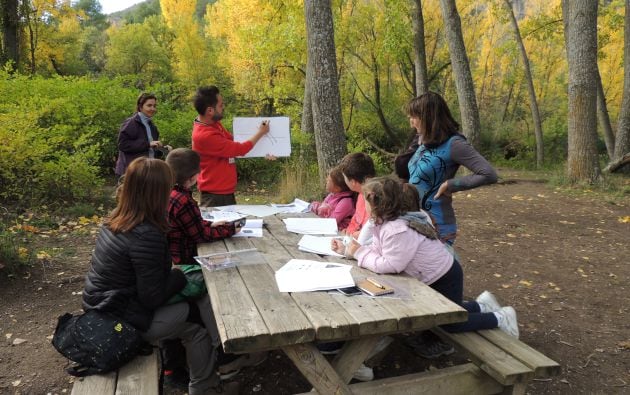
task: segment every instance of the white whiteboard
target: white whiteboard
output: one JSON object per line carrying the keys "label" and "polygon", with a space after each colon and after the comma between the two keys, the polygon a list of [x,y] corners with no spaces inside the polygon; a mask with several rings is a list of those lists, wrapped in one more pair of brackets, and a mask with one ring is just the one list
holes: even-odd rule
{"label": "white whiteboard", "polygon": [[290,130],[290,123],[288,117],[235,117],[233,120],[233,129],[234,140],[240,142],[246,141],[257,132],[262,121],[270,120],[270,129],[269,133],[261,138],[250,152],[242,157],[264,157],[269,154],[278,157],[288,157],[291,153]]}

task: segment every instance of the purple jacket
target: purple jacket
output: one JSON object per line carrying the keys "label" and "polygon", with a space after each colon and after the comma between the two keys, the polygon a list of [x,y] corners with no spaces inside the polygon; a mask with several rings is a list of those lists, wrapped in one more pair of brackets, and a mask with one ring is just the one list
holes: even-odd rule
{"label": "purple jacket", "polygon": [[331,193],[327,195],[323,202],[312,202],[310,207],[312,212],[316,213],[318,216],[326,218],[334,218],[336,219],[339,230],[343,230],[348,226],[355,211],[355,200],[352,191],[343,191],[345,192]]}
{"label": "purple jacket", "polygon": [[[124,121],[120,128],[118,136],[118,146],[119,152],[115,170],[116,175],[120,176],[124,174],[128,165],[136,158],[149,155],[149,143],[145,126],[142,122],[138,113],[137,113]],[[159,140],[159,133],[157,128],[150,120],[149,123],[153,140]]]}
{"label": "purple jacket", "polygon": [[376,273],[399,273],[403,272],[429,285],[441,278],[452,266],[454,258],[441,241],[429,239],[407,226],[408,222],[401,219],[388,221],[374,227],[372,244],[359,247],[354,255],[358,262],[358,266],[368,269]]}

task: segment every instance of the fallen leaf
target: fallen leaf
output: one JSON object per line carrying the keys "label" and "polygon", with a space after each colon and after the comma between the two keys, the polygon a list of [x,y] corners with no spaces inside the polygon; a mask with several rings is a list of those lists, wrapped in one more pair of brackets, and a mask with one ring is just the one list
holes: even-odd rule
{"label": "fallen leaf", "polygon": [[519,284],[524,285],[529,287],[532,286],[532,282],[525,280],[521,280],[520,279]]}
{"label": "fallen leaf", "polygon": [[517,236],[513,234],[508,233],[507,235],[506,233],[506,236],[512,238],[516,238]]}
{"label": "fallen leaf", "polygon": [[21,380],[16,380],[12,382],[12,385],[15,387],[19,386],[21,384]]}
{"label": "fallen leaf", "polygon": [[494,273],[494,277],[498,278],[502,277],[502,275],[498,273]]}
{"label": "fallen leaf", "polygon": [[628,341],[623,341],[618,343],[618,346],[621,348],[628,350],[630,350],[630,340],[626,340]]}
{"label": "fallen leaf", "polygon": [[630,223],[630,216],[623,216],[625,217],[620,217],[618,218],[618,222],[623,223]]}
{"label": "fallen leaf", "polygon": [[5,336],[8,340],[9,339],[12,337],[12,333],[6,333]]}
{"label": "fallen leaf", "polygon": [[506,289],[511,287],[511,285],[507,284],[502,284],[502,286],[501,284],[502,288]]}
{"label": "fallen leaf", "polygon": [[15,338],[12,343],[12,345],[19,345],[24,343],[28,341],[26,339],[16,338]]}

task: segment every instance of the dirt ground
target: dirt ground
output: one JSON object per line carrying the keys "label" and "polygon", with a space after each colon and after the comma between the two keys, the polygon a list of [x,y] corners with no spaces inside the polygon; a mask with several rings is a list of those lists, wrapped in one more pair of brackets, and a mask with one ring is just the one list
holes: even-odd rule
{"label": "dirt ground", "polygon": [[[529,394],[630,394],[630,222],[623,222],[630,214],[630,196],[615,199],[592,192],[560,190],[522,175],[501,170],[504,183],[457,194],[455,204],[460,226],[456,248],[462,259],[466,277],[465,294],[473,298],[485,289],[494,292],[503,304],[513,306],[517,310],[522,340],[562,364],[562,375],[553,378],[535,381],[528,388]],[[67,361],[57,353],[49,343],[58,315],[79,311],[82,285],[98,224],[69,220],[57,231],[36,234],[34,249],[52,251],[52,258],[39,259],[36,264],[10,278],[6,270],[0,272],[0,394],[55,394],[70,393],[73,379],[63,371]],[[273,351],[265,364],[244,370],[234,378],[241,383],[242,394],[283,394],[306,391],[311,388],[283,354]],[[462,355],[456,354],[433,361],[424,360],[403,345],[398,336],[386,355],[374,369],[377,379],[465,362]],[[181,392],[167,390],[165,394],[177,394]]]}

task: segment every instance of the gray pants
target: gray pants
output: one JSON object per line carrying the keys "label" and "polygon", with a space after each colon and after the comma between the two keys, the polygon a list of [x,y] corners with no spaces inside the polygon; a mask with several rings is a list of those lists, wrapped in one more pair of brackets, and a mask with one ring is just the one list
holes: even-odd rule
{"label": "gray pants", "polygon": [[144,335],[145,340],[151,342],[166,339],[180,338],[185,348],[190,377],[189,388],[189,395],[203,394],[219,384],[219,378],[215,370],[216,366],[217,347],[219,343],[218,334],[215,321],[211,313],[209,298],[206,296],[198,300],[198,304],[204,323],[208,329],[196,324],[186,321],[189,311],[189,306],[185,302],[162,306],[156,310],[150,327]]}

